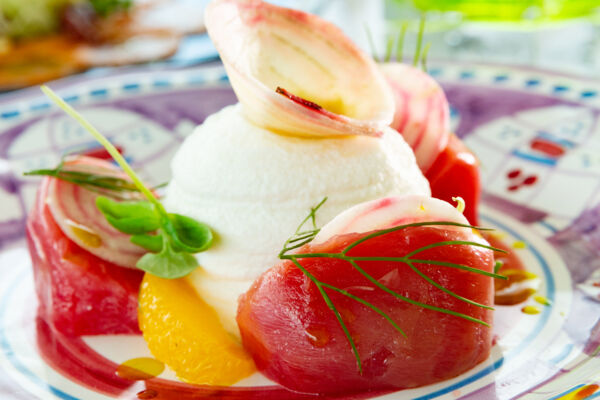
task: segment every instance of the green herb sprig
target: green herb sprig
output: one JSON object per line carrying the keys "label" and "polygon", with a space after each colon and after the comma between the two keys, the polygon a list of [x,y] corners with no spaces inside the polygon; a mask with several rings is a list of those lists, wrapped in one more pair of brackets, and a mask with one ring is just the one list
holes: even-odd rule
{"label": "green herb sprig", "polygon": [[138,268],[157,276],[170,279],[178,278],[186,275],[197,267],[197,261],[192,254],[206,250],[211,245],[213,238],[212,230],[206,225],[191,218],[181,215],[167,212],[164,207],[151,190],[144,184],[114,145],[88,121],[48,87],[44,85],[40,88],[47,96],[69,115],[77,121],[102,145],[130,178],[131,182],[146,199],[145,201],[132,201],[118,202],[104,196],[97,196],[96,205],[111,225],[121,232],[132,235],[130,241],[150,251],[139,259],[136,264]]}
{"label": "green herb sprig", "polygon": [[425,16],[423,15],[420,20],[416,46],[415,53],[413,59],[413,66],[417,67],[421,58],[421,52],[423,44],[423,40],[425,25]]}
{"label": "green herb sprig", "polygon": [[[403,59],[404,53],[404,46],[408,24],[409,23],[404,22],[397,36],[389,35],[386,40],[385,53],[381,58],[377,56],[378,52],[375,45],[371,31],[367,25],[365,29],[371,53],[377,62],[389,62],[393,58],[400,63]],[[412,63],[415,68],[420,64],[423,71],[427,72],[427,58],[431,43],[427,43],[423,45],[424,32],[425,28],[425,16],[423,15],[420,20],[416,40],[415,50]],[[396,49],[394,55],[394,42],[396,42]]]}
{"label": "green herb sprig", "polygon": [[[48,176],[52,177],[81,186],[89,190],[104,194],[112,198],[123,200],[130,200],[135,193],[142,193],[132,181],[107,174],[96,173],[73,170],[65,168],[65,163],[63,158],[57,167],[50,169],[41,169],[29,171],[24,173],[25,176]],[[154,191],[166,185],[164,182],[163,184],[152,187],[150,191]]]}
{"label": "green herb sprig", "polygon": [[[506,251],[480,243],[469,241],[443,241],[430,244],[417,249],[401,257],[389,257],[371,256],[365,257],[351,256],[347,253],[357,246],[371,239],[411,227],[428,226],[456,226],[484,231],[488,229],[447,221],[420,222],[402,225],[373,232],[353,242],[337,253],[298,253],[293,251],[311,242],[316,236],[320,230],[316,225],[316,213],[328,198],[324,198],[317,206],[313,207],[308,215],[297,228],[293,236],[286,241],[279,255],[281,260],[289,260],[307,276],[316,286],[328,307],[334,314],[350,345],[357,362],[358,371],[362,375],[362,362],[355,342],[350,332],[340,313],[325,290],[329,289],[354,300],[368,307],[380,315],[398,331],[402,336],[406,335],[395,321],[386,313],[371,303],[344,290],[320,280],[307,270],[299,261],[300,259],[317,258],[327,258],[343,260],[347,262],[370,282],[380,289],[400,300],[423,308],[454,316],[489,327],[486,322],[466,314],[417,301],[402,295],[396,292],[380,282],[358,265],[358,261],[382,261],[403,263],[432,286],[461,301],[481,308],[494,310],[489,306],[476,302],[459,295],[436,282],[418,269],[415,265],[426,264],[458,269],[498,279],[507,279],[505,276],[471,267],[460,264],[435,260],[419,259],[414,257],[426,250],[438,247],[454,245],[463,245],[479,247],[505,253]],[[311,220],[312,229],[303,230],[304,225]]]}

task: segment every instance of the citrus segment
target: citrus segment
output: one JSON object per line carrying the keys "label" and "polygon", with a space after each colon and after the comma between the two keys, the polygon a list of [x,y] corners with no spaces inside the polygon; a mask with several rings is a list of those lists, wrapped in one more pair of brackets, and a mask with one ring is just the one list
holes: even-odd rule
{"label": "citrus segment", "polygon": [[253,361],[240,344],[222,327],[214,310],[201,299],[185,280],[181,279],[170,280],[157,277],[150,274],[145,274],[140,290],[139,303],[139,317],[140,328],[152,354],[175,371],[179,378],[189,383],[213,385],[230,385],[254,372],[255,368]]}

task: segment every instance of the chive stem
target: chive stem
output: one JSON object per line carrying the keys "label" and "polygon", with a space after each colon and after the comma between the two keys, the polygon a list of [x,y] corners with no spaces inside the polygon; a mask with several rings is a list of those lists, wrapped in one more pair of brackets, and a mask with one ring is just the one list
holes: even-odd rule
{"label": "chive stem", "polygon": [[131,178],[133,182],[140,191],[161,213],[166,215],[166,212],[161,204],[154,195],[144,184],[113,144],[102,134],[84,117],[66,102],[51,89],[47,85],[42,85],[41,90],[54,102],[68,114],[82,125],[108,152],[112,157],[120,166],[127,175]]}
{"label": "chive stem", "polygon": [[481,324],[485,326],[490,326],[486,322],[462,313],[457,312],[439,307],[420,302],[407,297],[400,294],[390,289],[386,286],[382,284],[360,267],[358,265],[354,260],[350,260],[351,265],[360,273],[377,287],[393,296],[410,304],[420,306],[420,307],[447,314],[456,316],[467,320]]}
{"label": "chive stem", "polygon": [[403,60],[403,51],[406,33],[408,25],[405,21],[402,25],[397,41],[396,56],[396,61],[398,62],[402,62]]}
{"label": "chive stem", "polygon": [[438,289],[455,298],[469,304],[482,308],[493,310],[495,308],[474,301],[459,295],[436,282],[417,268],[416,268],[412,262],[408,261],[406,263],[413,271],[427,282]]}
{"label": "chive stem", "polygon": [[378,58],[377,52],[372,34],[372,33],[370,29],[367,25],[365,25],[365,29],[369,46],[372,54],[373,59],[378,62],[380,61]]}
{"label": "chive stem", "polygon": [[425,15],[423,14],[420,19],[419,28],[416,45],[415,52],[413,59],[413,66],[417,66],[420,59],[421,52],[423,40],[425,23]]}
{"label": "chive stem", "polygon": [[426,74],[427,72],[427,59],[431,44],[430,42],[429,42],[425,44],[422,54],[421,61],[421,65],[422,69]]}
{"label": "chive stem", "polygon": [[370,308],[379,314],[387,320],[402,336],[407,337],[403,330],[383,311],[369,302],[344,290],[329,284],[322,282],[321,283],[323,286],[335,291],[360,303]]}
{"label": "chive stem", "polygon": [[394,42],[394,38],[393,36],[389,36],[387,39],[386,46],[386,50],[384,60],[384,62],[389,62],[391,59],[393,51]]}

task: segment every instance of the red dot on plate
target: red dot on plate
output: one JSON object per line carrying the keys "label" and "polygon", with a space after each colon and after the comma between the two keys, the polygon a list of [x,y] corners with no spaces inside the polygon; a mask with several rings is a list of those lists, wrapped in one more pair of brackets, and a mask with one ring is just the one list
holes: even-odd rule
{"label": "red dot on plate", "polygon": [[523,182],[523,184],[528,185],[532,185],[536,183],[538,178],[534,175],[530,176],[528,176]]}
{"label": "red dot on plate", "polygon": [[520,185],[512,185],[507,188],[510,191],[517,191],[515,190],[519,189]]}
{"label": "red dot on plate", "polygon": [[521,170],[519,169],[516,169],[512,170],[507,173],[507,177],[510,179],[513,179],[517,177],[521,174]]}

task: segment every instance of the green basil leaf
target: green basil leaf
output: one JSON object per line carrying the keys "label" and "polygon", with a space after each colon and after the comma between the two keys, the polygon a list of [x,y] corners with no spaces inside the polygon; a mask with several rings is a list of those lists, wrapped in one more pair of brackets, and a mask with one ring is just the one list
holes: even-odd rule
{"label": "green basil leaf", "polygon": [[184,252],[177,252],[173,250],[169,241],[165,239],[162,250],[158,253],[148,253],[139,259],[136,266],[140,269],[159,277],[169,279],[174,279],[182,277],[188,274],[195,269],[198,265],[197,261],[194,256]]}
{"label": "green basil leaf", "polygon": [[103,196],[99,196],[96,200],[96,206],[102,213],[110,224],[118,230],[127,234],[141,234],[153,231],[160,227],[160,220],[153,204],[147,201],[132,201],[118,202]]}
{"label": "green basil leaf", "polygon": [[167,227],[172,240],[173,240],[173,247],[178,250],[182,250],[191,253],[197,253],[205,250],[212,244],[213,236],[211,229],[207,225],[185,216],[178,214],[170,213],[169,218],[172,225]]}
{"label": "green basil leaf", "polygon": [[134,235],[130,238],[130,242],[139,246],[154,253],[158,253],[162,250],[163,242],[162,235],[154,235],[140,234],[138,235]]}

